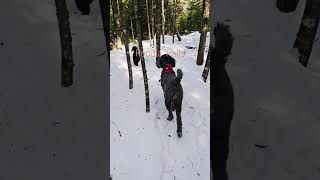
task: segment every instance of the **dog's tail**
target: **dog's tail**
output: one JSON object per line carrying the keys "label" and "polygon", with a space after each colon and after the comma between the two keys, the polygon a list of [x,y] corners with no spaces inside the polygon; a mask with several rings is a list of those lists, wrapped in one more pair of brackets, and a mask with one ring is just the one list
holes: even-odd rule
{"label": "dog's tail", "polygon": [[210,46],[212,54],[214,60],[213,61],[218,64],[225,64],[227,60],[226,57],[230,55],[231,53],[232,48],[234,39],[230,31],[229,26],[222,23],[218,22],[214,28],[215,43],[215,47]]}
{"label": "dog's tail", "polygon": [[183,76],[183,73],[181,69],[178,69],[177,72],[176,82],[179,83],[180,83]]}

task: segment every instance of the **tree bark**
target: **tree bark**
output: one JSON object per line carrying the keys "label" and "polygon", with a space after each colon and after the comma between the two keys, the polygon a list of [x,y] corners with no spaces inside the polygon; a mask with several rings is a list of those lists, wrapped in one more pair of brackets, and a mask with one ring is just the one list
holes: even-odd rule
{"label": "tree bark", "polygon": [[308,64],[309,58],[312,51],[312,49],[317,30],[319,23],[320,4],[320,0],[307,0],[304,12],[298,33],[294,44],[294,48],[297,48],[299,55],[299,60],[302,65],[306,67]]}
{"label": "tree bark", "polygon": [[121,26],[120,17],[119,8],[117,0],[111,0],[112,4],[112,8],[114,20],[115,25],[116,37],[115,43],[114,45],[116,49],[122,49],[122,45],[121,36],[122,38],[121,31]]}
{"label": "tree bark", "polygon": [[107,1],[103,0],[99,0],[100,9],[102,21],[104,33],[106,46],[106,51],[108,55],[108,61],[109,73],[110,71],[110,60],[109,56],[110,48],[110,42],[109,37],[110,39],[109,26],[110,17],[109,19],[109,13],[107,13],[107,9],[109,6],[107,5]]}
{"label": "tree bark", "polygon": [[73,60],[72,39],[71,33],[70,31],[69,14],[66,3],[66,0],[55,0],[56,12],[57,17],[58,21],[60,37],[61,49],[62,62],[61,71],[61,81],[62,87],[68,87],[72,85],[73,83],[73,69],[74,65]]}
{"label": "tree bark", "polygon": [[161,0],[162,6],[162,42],[164,45],[165,41],[165,11],[164,4],[164,0]]}
{"label": "tree bark", "polygon": [[156,29],[155,27],[156,31],[156,65],[159,69],[160,67],[159,61],[160,59],[161,43],[160,44],[161,28],[161,2],[162,1],[158,0],[156,2],[156,23],[155,21]]}
{"label": "tree bark", "polygon": [[[148,80],[147,73],[146,69],[144,56],[143,51],[144,53],[143,49],[141,33],[141,28],[140,24],[141,19],[141,15],[142,14],[137,13],[141,11],[139,11],[138,0],[134,0],[134,8],[136,21],[137,35],[139,47],[139,53],[141,60],[142,69],[144,81],[145,91],[146,108],[146,112],[150,112],[150,104],[149,95]],[[139,16],[137,15],[139,14]]]}
{"label": "tree bark", "polygon": [[129,26],[126,22],[128,22],[130,15],[130,13],[126,13],[124,12],[127,11],[131,12],[128,10],[130,9],[125,8],[123,5],[121,0],[119,2],[121,18],[122,22],[124,22],[125,23],[122,23],[123,34],[123,38],[125,47],[126,56],[128,69],[129,81],[129,89],[132,89],[133,87],[132,67],[130,57],[129,43],[128,26]]}
{"label": "tree bark", "polygon": [[198,51],[197,60],[197,65],[201,65],[203,64],[204,56],[205,45],[206,41],[207,33],[209,29],[209,20],[210,0],[203,0],[203,11],[201,35],[200,38]]}
{"label": "tree bark", "polygon": [[202,76],[204,82],[206,82],[209,74],[210,66],[210,49],[211,49],[210,47],[208,52],[206,61],[204,69]]}

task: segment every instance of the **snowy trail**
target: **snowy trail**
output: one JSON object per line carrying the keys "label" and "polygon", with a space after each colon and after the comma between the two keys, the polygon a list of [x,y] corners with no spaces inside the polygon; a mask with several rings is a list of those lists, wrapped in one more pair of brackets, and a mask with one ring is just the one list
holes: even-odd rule
{"label": "snowy trail", "polygon": [[[111,173],[115,180],[139,179],[144,180],[184,180],[209,179],[210,128],[209,119],[210,94],[209,89],[210,80],[206,83],[202,82],[201,75],[203,70],[203,66],[197,66],[195,62],[196,60],[197,49],[188,49],[184,46],[197,46],[199,33],[194,33],[183,37],[183,42],[171,43],[171,37],[166,37],[166,43],[162,47],[164,53],[172,54],[176,60],[176,69],[181,68],[184,73],[182,81],[182,85],[184,89],[184,96],[182,108],[183,138],[179,139],[176,132],[176,119],[169,121],[166,119],[168,114],[164,104],[163,93],[159,82],[161,70],[155,66],[155,57],[151,56],[153,50],[149,45],[149,41],[144,41],[144,49],[147,54],[145,58],[149,82],[150,98],[150,113],[145,112],[144,88],[141,67],[133,67],[134,89],[128,90],[128,74],[124,51],[111,51],[111,73],[111,120],[116,125],[111,125]],[[118,129],[121,129],[124,133],[123,138],[119,136]],[[145,158],[141,160],[137,154],[144,154]],[[138,133],[133,129],[144,129]],[[126,141],[121,141],[124,137],[126,135]],[[139,167],[133,165],[139,163]],[[121,156],[126,156],[127,159]]]}

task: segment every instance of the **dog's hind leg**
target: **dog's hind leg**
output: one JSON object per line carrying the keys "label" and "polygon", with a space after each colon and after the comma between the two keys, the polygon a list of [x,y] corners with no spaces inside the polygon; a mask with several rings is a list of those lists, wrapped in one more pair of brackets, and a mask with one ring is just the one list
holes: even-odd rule
{"label": "dog's hind leg", "polygon": [[182,126],[181,111],[181,104],[177,106],[176,109],[177,123],[177,134],[180,139],[182,136]]}
{"label": "dog's hind leg", "polygon": [[168,118],[167,116],[167,120],[171,121],[172,119],[173,121],[174,116],[173,118],[173,114],[171,108],[171,102],[170,101],[166,101],[165,104],[167,109],[169,113]]}

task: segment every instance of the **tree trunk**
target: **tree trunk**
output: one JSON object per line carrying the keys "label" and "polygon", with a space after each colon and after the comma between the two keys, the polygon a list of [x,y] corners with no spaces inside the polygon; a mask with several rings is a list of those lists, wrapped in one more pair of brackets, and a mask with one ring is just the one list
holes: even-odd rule
{"label": "tree trunk", "polygon": [[125,11],[131,12],[129,10],[129,9],[124,8],[124,7],[121,0],[119,2],[121,18],[122,22],[124,22],[125,23],[122,23],[123,34],[123,38],[125,46],[125,49],[127,61],[128,70],[129,80],[129,89],[132,89],[133,87],[132,67],[130,59],[129,41],[128,28],[128,24],[126,22],[128,22],[130,14],[131,13],[125,13]]}
{"label": "tree trunk", "polygon": [[175,7],[176,5],[175,0],[173,0],[173,5],[172,10],[173,8],[172,13],[172,42],[174,45],[174,41],[175,29],[175,25],[176,21],[175,16]]}
{"label": "tree trunk", "polygon": [[156,65],[159,69],[160,68],[159,59],[160,61],[160,56],[161,46],[160,42],[161,30],[161,2],[162,1],[158,0],[156,2],[156,23],[155,21],[156,29],[155,27],[156,31]]}
{"label": "tree trunk", "polygon": [[210,47],[208,52],[206,61],[204,69],[202,76],[203,77],[203,81],[206,82],[207,81],[208,73],[209,75],[210,65],[210,49],[211,49]]}
{"label": "tree trunk", "polygon": [[117,0],[111,0],[112,4],[112,8],[115,26],[116,36],[115,44],[114,45],[116,49],[122,49],[121,32],[121,26],[120,19],[119,8]]}
{"label": "tree trunk", "polygon": [[72,40],[71,32],[70,31],[69,14],[66,3],[66,0],[55,0],[56,12],[57,17],[58,21],[60,37],[61,47],[62,64],[61,68],[61,79],[62,87],[68,87],[72,85],[73,83],[73,69],[74,65],[73,61]]}
{"label": "tree trunk", "polygon": [[164,0],[161,0],[162,6],[162,42],[164,45],[165,41],[165,11],[164,4]]}
{"label": "tree trunk", "polygon": [[133,82],[132,71],[132,67],[130,57],[129,43],[129,39],[127,31],[127,29],[124,29],[124,39],[125,47],[127,62],[128,67],[129,83],[129,89],[132,89],[133,87]]}
{"label": "tree trunk", "polygon": [[134,8],[136,21],[137,35],[139,47],[139,56],[140,54],[142,68],[144,81],[145,91],[146,108],[146,112],[150,112],[150,106],[149,93],[148,82],[147,73],[146,69],[144,56],[143,49],[141,33],[141,28],[140,24],[141,18],[141,13],[137,13],[140,12],[138,8],[140,5],[138,7],[138,0],[134,0]]}
{"label": "tree trunk", "polygon": [[154,4],[154,0],[151,0],[151,24],[152,38],[152,47],[154,47],[155,35],[155,25],[154,21],[155,22],[154,18],[155,12]]}
{"label": "tree trunk", "polygon": [[[107,2],[104,0],[99,0],[100,8],[101,15],[102,19],[104,33],[106,46],[106,51],[108,55],[110,51],[110,42],[109,40],[110,36],[109,29],[108,25],[109,27],[109,22],[110,18],[109,17],[109,13],[107,13],[107,7],[108,9]],[[106,58],[108,59],[109,71],[110,73],[110,58]]]}
{"label": "tree trunk", "polygon": [[198,51],[197,60],[197,65],[202,65],[203,63],[204,57],[204,53],[206,41],[207,33],[209,29],[209,16],[210,4],[210,0],[203,0],[203,7],[202,24],[201,34],[200,38]]}
{"label": "tree trunk", "polygon": [[146,3],[147,17],[148,31],[150,43],[150,47],[152,47],[152,43],[151,30],[149,18],[149,5],[148,0],[146,0]]}
{"label": "tree trunk", "polygon": [[131,32],[131,33],[133,41],[135,40],[134,31],[132,20],[132,17],[130,16]]}
{"label": "tree trunk", "polygon": [[299,2],[299,0],[277,0],[276,5],[279,11],[283,12],[284,13],[289,13],[295,11],[297,6]]}
{"label": "tree trunk", "polygon": [[302,65],[306,67],[308,65],[308,61],[311,53],[314,41],[319,23],[320,4],[320,0],[307,0],[304,12],[297,37],[294,44],[294,48],[297,48],[299,55],[299,60]]}
{"label": "tree trunk", "polygon": [[174,29],[175,32],[179,41],[181,41],[181,37],[178,30],[177,29],[175,24],[173,20],[173,15],[170,8],[168,1],[169,0],[164,0],[164,4],[167,12],[168,14],[171,19],[172,29]]}

